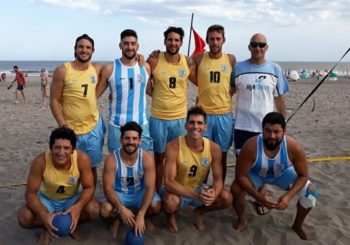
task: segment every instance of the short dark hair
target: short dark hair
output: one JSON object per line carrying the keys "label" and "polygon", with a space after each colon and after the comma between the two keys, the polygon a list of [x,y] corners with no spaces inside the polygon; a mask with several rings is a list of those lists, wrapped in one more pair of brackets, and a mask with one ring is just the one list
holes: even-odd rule
{"label": "short dark hair", "polygon": [[271,113],[267,113],[263,119],[262,123],[262,127],[263,129],[266,124],[277,124],[281,125],[282,129],[284,129],[286,128],[286,124],[284,116],[281,113],[277,112],[269,112]]}
{"label": "short dark hair", "polygon": [[94,50],[94,41],[91,37],[86,34],[84,34],[82,35],[78,37],[77,37],[74,48],[75,49],[77,48],[77,44],[80,40],[85,39],[89,41],[92,45],[92,49]]}
{"label": "short dark hair", "polygon": [[206,35],[206,40],[208,43],[208,37],[210,32],[216,31],[217,32],[221,32],[224,39],[225,37],[225,31],[223,26],[216,24],[214,25],[213,25],[209,27],[208,27]]}
{"label": "short dark hair", "polygon": [[76,147],[77,138],[75,132],[71,129],[67,127],[60,127],[53,130],[50,136],[50,138],[49,145],[51,150],[57,139],[65,139],[69,140],[71,144],[73,149],[77,148]]}
{"label": "short dark hair", "polygon": [[191,115],[202,115],[204,119],[204,122],[206,122],[206,112],[199,106],[194,106],[192,107],[188,110],[187,115],[186,122],[188,122]]}
{"label": "short dark hair", "polygon": [[13,69],[18,69],[18,66],[16,64],[14,67],[13,65]]}
{"label": "short dark hair", "polygon": [[184,34],[184,30],[180,27],[177,27],[171,26],[164,32],[164,36],[165,40],[166,40],[169,34],[169,33],[174,32],[180,35],[180,40],[183,41]]}
{"label": "short dark hair", "polygon": [[126,131],[136,131],[138,133],[139,137],[140,138],[141,138],[142,132],[143,131],[139,124],[134,121],[131,121],[129,122],[124,125],[120,127],[121,134],[121,138],[123,137]]}
{"label": "short dark hair", "polygon": [[136,31],[135,31],[131,29],[125,29],[125,30],[121,32],[120,37],[121,40],[126,37],[128,36],[132,36],[136,38],[137,39],[138,37]]}

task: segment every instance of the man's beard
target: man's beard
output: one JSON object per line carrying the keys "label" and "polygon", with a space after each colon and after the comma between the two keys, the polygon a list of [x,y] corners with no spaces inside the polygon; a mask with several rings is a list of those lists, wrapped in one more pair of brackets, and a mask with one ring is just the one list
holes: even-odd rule
{"label": "man's beard", "polygon": [[178,53],[180,49],[181,48],[177,48],[174,52],[173,50],[172,52],[170,48],[166,48],[166,52],[172,55],[174,55]]}
{"label": "man's beard", "polygon": [[128,52],[123,52],[123,56],[130,60],[132,60],[134,58],[136,58],[134,57],[138,54],[135,52],[131,55],[133,56],[130,56],[126,53]]}
{"label": "man's beard", "polygon": [[276,140],[273,141],[273,143],[269,143],[269,139],[264,139],[263,141],[265,146],[268,150],[272,151],[278,148],[282,141],[283,141],[283,136],[282,139],[280,141]]}
{"label": "man's beard", "polygon": [[91,54],[87,59],[84,60],[79,57],[79,55],[75,54],[75,57],[79,62],[84,63],[89,62],[91,60],[92,56]]}
{"label": "man's beard", "polygon": [[[128,154],[131,155],[135,153],[138,149],[138,146],[137,145],[127,144],[128,145],[123,145],[123,151]],[[130,151],[128,148],[128,146],[133,146],[134,148],[134,150]]]}

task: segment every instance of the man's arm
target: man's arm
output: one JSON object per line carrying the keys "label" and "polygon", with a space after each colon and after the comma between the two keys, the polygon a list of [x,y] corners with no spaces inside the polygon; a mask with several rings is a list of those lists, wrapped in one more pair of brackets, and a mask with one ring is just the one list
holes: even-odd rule
{"label": "man's arm", "polygon": [[77,202],[67,209],[68,210],[64,213],[70,213],[72,217],[71,231],[73,232],[75,229],[79,221],[80,215],[84,207],[92,200],[94,193],[95,189],[94,184],[94,180],[91,168],[91,164],[89,156],[85,153],[79,150],[77,150],[77,154],[78,167],[80,175],[80,181],[83,189]]}
{"label": "man's arm", "polygon": [[147,62],[149,65],[150,72],[149,73],[149,79],[147,83],[146,92],[146,94],[152,97],[153,93],[153,84],[152,80],[153,76],[153,72],[157,65],[158,64],[159,56],[155,57],[152,56],[148,57]]}
{"label": "man's arm", "polygon": [[50,89],[50,107],[53,115],[59,126],[61,126],[65,125],[65,122],[64,117],[62,112],[61,99],[63,92],[64,86],[64,80],[66,73],[66,68],[62,65],[58,67],[57,67],[54,72],[53,74],[52,81]]}
{"label": "man's arm", "polygon": [[40,218],[43,223],[43,225],[50,234],[56,237],[58,236],[52,231],[57,230],[52,224],[52,221],[54,216],[53,214],[49,214],[47,208],[42,204],[38,195],[39,188],[40,188],[45,167],[45,153],[42,153],[34,159],[31,165],[30,171],[28,176],[26,189],[25,192],[25,198],[26,204],[35,215]]}
{"label": "man's arm", "polygon": [[185,187],[178,183],[175,180],[177,172],[177,159],[179,151],[179,139],[177,138],[167,144],[165,152],[164,175],[164,182],[166,190],[169,192],[179,196],[182,196],[197,200],[200,200],[200,195],[197,193],[193,191],[189,191],[185,189]]}
{"label": "man's arm", "polygon": [[[234,66],[236,63],[236,59],[234,55],[230,54],[228,54],[229,61],[231,65],[232,69],[232,75],[233,73]],[[230,86],[230,94],[232,97],[235,91],[234,86],[232,86],[234,87]],[[232,84],[232,81],[230,81],[230,84]],[[232,80],[232,77],[231,78]]]}
{"label": "man's arm", "polygon": [[211,170],[212,170],[213,180],[213,186],[215,197],[215,199],[219,196],[222,191],[223,187],[223,172],[221,160],[222,156],[220,146],[214,143],[215,142],[210,142],[210,149],[212,157]]}
{"label": "man's arm", "polygon": [[193,56],[192,58],[186,57],[188,66],[190,71],[190,73],[188,79],[196,86],[198,86],[197,75],[197,71],[198,67],[203,55],[204,54],[200,53]]}
{"label": "man's arm", "polygon": [[288,150],[288,154],[289,158],[293,164],[295,170],[297,174],[297,177],[290,190],[280,197],[278,201],[278,205],[276,208],[281,210],[286,209],[289,205],[290,201],[305,185],[308,179],[308,170],[307,161],[303,147],[294,139],[286,135],[287,140]]}
{"label": "man's arm", "polygon": [[144,233],[145,227],[144,217],[152,201],[155,188],[156,176],[155,163],[153,158],[148,152],[144,151],[143,152],[143,158],[142,156],[143,161],[144,179],[145,188],[145,192],[141,206],[136,216],[135,226],[136,234],[140,235],[140,236]]}
{"label": "man's arm", "polygon": [[285,100],[283,96],[284,95],[280,95],[276,97],[274,97],[274,98],[277,111],[282,114],[285,119],[286,117],[286,113]]}
{"label": "man's arm", "polygon": [[98,83],[96,87],[96,97],[99,98],[104,92],[108,86],[108,80],[111,75],[113,71],[113,63],[109,63],[109,64],[104,65],[101,70],[100,77]]}

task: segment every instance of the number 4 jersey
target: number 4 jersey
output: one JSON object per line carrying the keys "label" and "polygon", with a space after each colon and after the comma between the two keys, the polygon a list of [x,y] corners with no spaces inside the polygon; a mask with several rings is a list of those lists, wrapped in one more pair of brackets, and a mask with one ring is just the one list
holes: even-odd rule
{"label": "number 4 jersey", "polygon": [[159,56],[158,64],[152,73],[153,77],[153,94],[151,111],[152,117],[164,120],[171,120],[178,119],[186,117],[187,109],[187,79],[189,75],[189,70],[186,59],[184,55],[180,54],[180,61],[176,64],[171,64],[166,61],[164,51]]}
{"label": "number 4 jersey", "polygon": [[83,71],[80,71],[73,68],[71,62],[64,63],[66,70],[66,75],[64,81],[64,87],[62,99],[62,109],[64,118],[67,125],[78,135],[86,134],[95,128],[99,118],[99,113],[97,107],[95,90],[98,80],[96,70],[90,62],[88,69]]}
{"label": "number 4 jersey", "polygon": [[177,167],[176,182],[182,185],[189,190],[193,190],[200,186],[206,178],[209,172],[212,160],[210,148],[210,140],[203,137],[204,143],[204,148],[202,152],[194,152],[187,146],[185,136],[181,136],[178,138],[179,142],[179,152],[177,160]]}
{"label": "number 4 jersey", "polygon": [[80,173],[78,167],[77,156],[77,152],[75,149],[71,155],[71,166],[69,170],[59,170],[54,167],[50,150],[45,151],[45,169],[43,175],[42,183],[40,188],[40,192],[46,196],[52,199],[57,200],[63,200],[71,197],[77,193],[80,182]]}

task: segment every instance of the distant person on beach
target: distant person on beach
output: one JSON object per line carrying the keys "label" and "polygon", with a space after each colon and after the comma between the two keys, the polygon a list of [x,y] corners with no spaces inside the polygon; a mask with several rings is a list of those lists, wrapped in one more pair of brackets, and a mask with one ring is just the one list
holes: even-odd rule
{"label": "distant person on beach", "polygon": [[6,73],[1,73],[1,76],[0,81],[6,82],[6,77],[7,79]]}
{"label": "distant person on beach", "polygon": [[45,108],[45,99],[49,97],[49,80],[48,73],[45,68],[42,68],[40,73],[41,85],[41,93],[42,97],[41,100],[41,107],[44,108]]}
{"label": "distant person on beach", "polygon": [[121,147],[110,153],[106,159],[103,172],[103,189],[106,196],[107,200],[101,204],[101,209],[100,214],[103,219],[108,219],[112,221],[110,229],[113,238],[116,238],[120,222],[119,218],[121,218],[124,224],[134,228],[137,235],[140,236],[144,235],[145,228],[152,229],[153,226],[149,220],[144,217],[148,215],[157,214],[161,211],[161,200],[158,194],[154,192],[155,188],[155,182],[156,173],[154,160],[152,155],[140,148],[142,137],[142,128],[136,122],[132,121],[120,127],[120,137]]}
{"label": "distant person on beach", "polygon": [[[96,198],[94,198],[94,183],[88,155],[81,151],[75,149],[76,143],[76,136],[72,129],[61,127],[52,131],[49,142],[49,149],[35,157],[32,163],[28,177],[25,193],[25,205],[19,209],[17,216],[19,225],[24,228],[31,229],[41,227],[44,231],[38,240],[39,244],[48,244],[52,236],[58,238],[54,231],[58,231],[52,224],[53,219],[58,213],[70,214],[72,218],[71,231],[71,235],[75,240],[79,240],[80,236],[76,229],[79,222],[92,220],[98,217],[100,205]],[[78,190],[81,183],[82,190]]]}
{"label": "distant person on beach", "polygon": [[[264,116],[269,112],[274,111],[274,108],[284,116],[286,115],[285,100],[283,96],[289,89],[288,82],[281,68],[278,64],[265,60],[265,54],[268,49],[267,39],[263,34],[257,33],[252,36],[249,43],[248,48],[251,54],[250,58],[244,61],[236,63],[232,74],[231,83],[232,90],[237,94],[236,99],[235,114],[234,137],[234,144],[237,157],[241,148],[248,139],[261,133],[262,132],[261,123]],[[258,204],[257,205],[257,212],[262,215],[267,214],[268,209]],[[263,187],[260,191],[264,191]]]}
{"label": "distant person on beach", "polygon": [[147,94],[152,96],[150,124],[150,134],[153,140],[154,153],[157,171],[157,191],[159,189],[163,179],[163,166],[166,144],[170,141],[185,133],[184,127],[187,108],[187,80],[194,67],[191,60],[185,55],[178,53],[183,43],[184,31],[181,27],[176,27],[170,26],[164,33],[164,44],[166,48],[166,52],[161,52],[156,56],[150,56],[147,60],[151,67],[152,73],[152,82],[148,83]]}
{"label": "distant person on beach", "polygon": [[25,103],[25,96],[24,89],[26,81],[24,75],[20,70],[19,72],[18,66],[14,66],[13,69],[13,70],[15,73],[15,78],[12,82],[8,88],[9,90],[13,85],[16,81],[17,83],[17,87],[15,95],[16,100],[15,101],[16,104],[19,103],[19,94],[21,93],[22,96]]}
{"label": "distant person on beach", "polygon": [[95,183],[96,184],[97,178],[96,165],[102,161],[103,155],[103,150],[105,127],[102,117],[99,112],[97,106],[96,91],[96,87],[101,68],[101,64],[93,64],[90,62],[94,49],[94,40],[85,33],[76,39],[74,50],[75,61],[67,62],[57,67],[54,71],[50,91],[50,105],[52,113],[57,122],[60,127],[68,127],[74,130],[77,135],[77,148],[85,152],[90,156]]}
{"label": "distant person on beach", "polygon": [[202,107],[207,114],[207,129],[204,134],[205,137],[215,142],[220,146],[222,154],[223,180],[225,181],[227,165],[226,167],[227,152],[232,143],[233,133],[232,93],[230,86],[230,77],[232,72],[232,68],[236,61],[235,56],[231,54],[227,54],[222,51],[222,47],[226,40],[224,27],[220,25],[212,25],[207,30],[206,41],[209,46],[209,52],[198,54],[192,57],[196,67],[196,71],[195,80],[193,82],[198,88],[198,105]]}
{"label": "distant person on beach", "polygon": [[121,32],[119,47],[122,53],[121,58],[117,58],[114,62],[104,65],[101,71],[101,77],[96,90],[97,99],[103,94],[107,87],[109,87],[110,96],[109,107],[108,142],[108,151],[112,152],[121,146],[120,140],[120,127],[130,121],[136,121],[142,128],[142,139],[141,148],[148,151],[153,151],[153,142],[149,132],[149,124],[147,116],[146,86],[151,72],[149,64],[144,61],[141,65],[137,53],[139,46],[137,33],[133,30],[127,29]]}
{"label": "distant person on beach", "polygon": [[[299,235],[301,239],[307,240],[307,232],[303,227],[304,220],[308,214],[315,205],[318,194],[317,188],[309,181],[307,161],[303,147],[293,138],[285,134],[286,130],[286,125],[285,118],[279,112],[270,112],[264,118],[262,122],[263,133],[253,137],[245,143],[240,152],[236,166],[236,177],[231,187],[231,191],[234,197],[233,206],[238,216],[238,220],[234,225],[234,229],[240,231],[244,229],[247,224],[247,220],[245,216],[245,194],[246,192],[261,204],[269,209],[285,210],[289,206],[290,202],[295,195],[299,195],[299,200],[297,204],[297,212],[292,229]],[[258,190],[265,183],[277,186],[286,191],[277,201],[273,201],[264,193],[259,193]]]}
{"label": "distant person on beach", "polygon": [[[207,127],[206,122],[206,113],[202,108],[197,106],[189,109],[185,125],[187,131],[187,135],[181,136],[167,144],[165,153],[164,176],[164,182],[165,186],[161,188],[161,192],[163,203],[163,209],[167,217],[167,226],[169,231],[174,233],[178,231],[175,215],[180,209],[186,206],[191,206],[195,207],[193,215],[196,228],[201,231],[205,229],[204,214],[216,210],[223,209],[230,206],[232,202],[232,196],[229,191],[223,188],[222,170],[221,161],[221,151],[219,145],[202,136]],[[210,187],[204,183],[211,169],[213,177],[213,183]]]}

